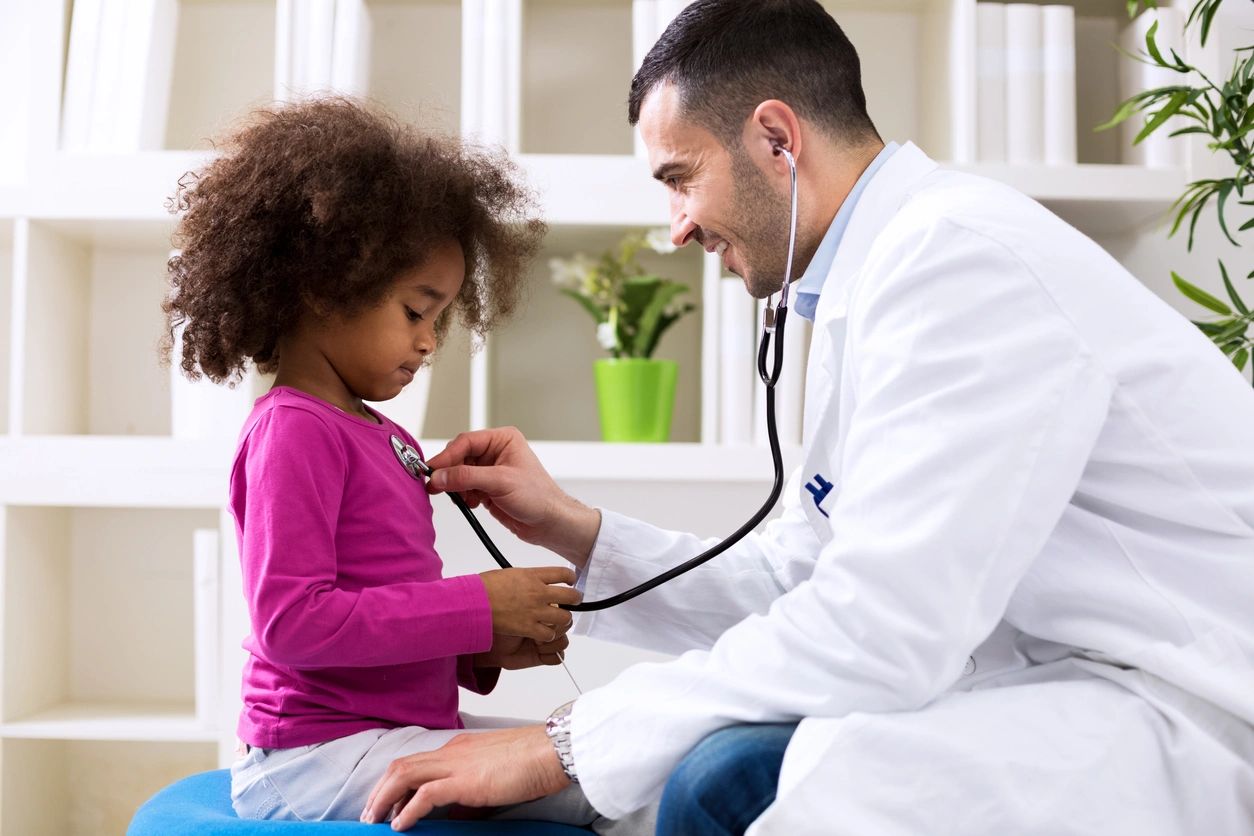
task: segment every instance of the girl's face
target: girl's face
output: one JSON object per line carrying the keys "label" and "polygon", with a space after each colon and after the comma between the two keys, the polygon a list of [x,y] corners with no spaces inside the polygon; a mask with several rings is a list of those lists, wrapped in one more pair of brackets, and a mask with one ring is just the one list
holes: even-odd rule
{"label": "girl's face", "polygon": [[361,400],[385,401],[395,397],[410,383],[426,359],[438,347],[434,329],[437,319],[456,298],[464,281],[465,265],[463,250],[456,241],[450,241],[435,250],[424,264],[397,277],[388,295],[380,305],[349,317],[332,316],[319,340],[323,355],[350,393]]}

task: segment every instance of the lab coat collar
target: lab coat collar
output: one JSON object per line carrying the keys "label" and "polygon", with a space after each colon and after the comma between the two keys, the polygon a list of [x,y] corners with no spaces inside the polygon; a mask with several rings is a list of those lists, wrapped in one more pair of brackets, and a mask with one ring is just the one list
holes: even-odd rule
{"label": "lab coat collar", "polygon": [[842,318],[847,314],[849,294],[855,278],[860,271],[875,240],[892,219],[911,192],[921,180],[938,169],[939,165],[911,142],[906,142],[889,158],[867,184],[854,209],[835,256],[817,307],[815,321],[819,323],[832,318]]}

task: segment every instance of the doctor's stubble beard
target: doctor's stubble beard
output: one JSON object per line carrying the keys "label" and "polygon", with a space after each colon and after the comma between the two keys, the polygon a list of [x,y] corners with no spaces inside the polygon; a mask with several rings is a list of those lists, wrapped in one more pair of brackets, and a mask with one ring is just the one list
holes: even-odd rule
{"label": "doctor's stubble beard", "polygon": [[[754,163],[741,146],[731,152],[734,187],[728,221],[729,229],[735,228],[741,243],[740,259],[744,272],[742,278],[750,295],[759,300],[779,292],[785,271],[790,219],[790,195],[776,192],[766,176]],[[799,225],[794,265],[794,280],[799,278],[797,266],[808,263],[817,247],[803,243],[803,231]]]}

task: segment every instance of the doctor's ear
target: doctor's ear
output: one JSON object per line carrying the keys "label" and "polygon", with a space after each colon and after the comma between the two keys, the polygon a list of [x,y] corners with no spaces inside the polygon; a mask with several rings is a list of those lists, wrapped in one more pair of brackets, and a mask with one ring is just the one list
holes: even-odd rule
{"label": "doctor's ear", "polygon": [[801,153],[801,120],[789,105],[779,100],[772,99],[761,102],[746,123],[744,141],[752,156],[758,159],[759,164],[769,168],[780,167],[786,173],[787,166],[779,149],[787,149],[796,159]]}

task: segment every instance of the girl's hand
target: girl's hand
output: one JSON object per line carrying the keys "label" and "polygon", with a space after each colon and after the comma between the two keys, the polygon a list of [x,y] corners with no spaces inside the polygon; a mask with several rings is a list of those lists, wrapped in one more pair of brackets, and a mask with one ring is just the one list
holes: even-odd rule
{"label": "girl's hand", "polygon": [[561,653],[569,646],[569,638],[565,635],[561,635],[554,641],[538,645],[534,640],[519,637],[496,634],[490,651],[473,656],[473,666],[481,668],[499,667],[508,670],[516,670],[543,665],[559,665],[562,660]]}
{"label": "girl's hand", "polygon": [[494,633],[531,639],[538,645],[548,645],[564,636],[573,622],[573,615],[557,605],[578,603],[582,597],[579,592],[567,586],[576,580],[573,570],[559,567],[502,569],[480,573],[491,607]]}

